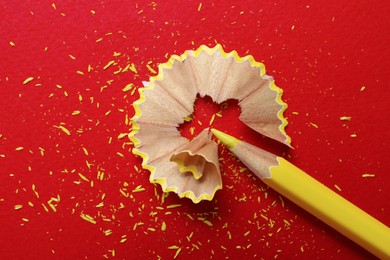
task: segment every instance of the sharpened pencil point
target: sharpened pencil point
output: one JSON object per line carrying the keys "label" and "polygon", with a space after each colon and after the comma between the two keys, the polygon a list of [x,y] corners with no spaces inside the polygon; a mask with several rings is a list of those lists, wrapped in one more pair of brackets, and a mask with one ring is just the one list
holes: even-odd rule
{"label": "sharpened pencil point", "polygon": [[211,130],[212,134],[218,138],[223,144],[229,148],[233,148],[234,147],[241,142],[241,141],[232,136],[229,135],[216,129],[212,128]]}

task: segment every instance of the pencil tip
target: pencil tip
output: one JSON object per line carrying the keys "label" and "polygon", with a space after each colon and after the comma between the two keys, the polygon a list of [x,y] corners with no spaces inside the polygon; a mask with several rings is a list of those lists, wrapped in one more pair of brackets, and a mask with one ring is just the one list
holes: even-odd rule
{"label": "pencil tip", "polygon": [[212,128],[211,130],[212,134],[218,138],[223,144],[229,148],[233,148],[234,147],[241,142],[237,139],[236,138],[225,133],[216,129]]}

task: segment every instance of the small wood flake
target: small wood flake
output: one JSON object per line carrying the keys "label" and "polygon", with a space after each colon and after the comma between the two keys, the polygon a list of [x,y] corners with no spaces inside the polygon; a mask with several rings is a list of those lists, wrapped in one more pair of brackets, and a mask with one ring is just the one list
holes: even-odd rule
{"label": "small wood flake", "polygon": [[61,126],[56,127],[61,130],[65,133],[65,134],[69,136],[70,135],[71,135],[70,131],[66,128],[65,127],[60,125]]}
{"label": "small wood flake", "polygon": [[144,188],[140,185],[138,186],[134,189],[133,188],[132,193],[136,193],[140,192],[145,191],[145,188]]}
{"label": "small wood flake", "polygon": [[92,217],[87,214],[81,213],[80,216],[82,219],[90,223],[95,224],[96,224],[96,222],[93,217]]}
{"label": "small wood flake", "polygon": [[213,114],[209,123],[209,125],[212,125],[215,119],[215,114]]}
{"label": "small wood flake", "polygon": [[132,83],[131,83],[127,85],[122,89],[123,92],[127,92],[127,91],[131,90],[134,84]]}
{"label": "small wood flake", "polygon": [[119,140],[124,138],[128,136],[128,133],[120,133],[117,138]]}
{"label": "small wood flake", "polygon": [[179,204],[171,204],[173,205],[168,205],[167,208],[169,209],[178,208],[176,207],[180,207],[183,205]]}
{"label": "small wood flake", "polygon": [[340,119],[342,121],[351,121],[351,118],[353,117],[349,116],[341,116]]}
{"label": "small wood flake", "polygon": [[362,174],[363,179],[364,178],[371,177],[375,177],[376,175],[375,174],[371,174],[365,173],[366,174]]}
{"label": "small wood flake", "polygon": [[138,73],[134,63],[133,62],[129,68],[130,70],[131,71],[136,74]]}
{"label": "small wood flake", "polygon": [[107,69],[115,63],[115,61],[113,60],[109,61],[103,68],[105,71]]}
{"label": "small wood flake", "polygon": [[29,83],[34,80],[34,77],[29,77],[27,78],[23,81],[23,83],[24,85]]}
{"label": "small wood flake", "polygon": [[203,220],[203,224],[204,223],[209,226],[210,226],[210,227],[214,225],[208,220]]}
{"label": "small wood flake", "polygon": [[157,74],[157,73],[148,63],[146,66],[150,72],[154,73],[152,74]]}
{"label": "small wood flake", "polygon": [[161,227],[161,230],[164,231],[166,231],[166,224],[163,220]]}
{"label": "small wood flake", "polygon": [[176,259],[180,253],[182,249],[183,248],[178,248],[174,256],[174,259]]}

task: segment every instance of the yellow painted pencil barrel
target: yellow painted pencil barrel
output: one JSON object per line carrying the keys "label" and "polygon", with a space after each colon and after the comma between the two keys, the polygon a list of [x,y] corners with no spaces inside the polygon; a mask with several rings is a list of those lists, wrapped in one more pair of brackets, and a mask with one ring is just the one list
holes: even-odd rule
{"label": "yellow painted pencil barrel", "polygon": [[270,167],[271,177],[262,179],[265,183],[278,192],[298,205],[335,229],[383,260],[390,258],[390,229],[385,225],[322,184],[283,158],[278,157],[279,166]]}
{"label": "yellow painted pencil barrel", "polygon": [[237,156],[250,170],[264,182],[272,188],[307,211],[355,242],[381,259],[390,259],[390,228],[385,225],[356,206],[310,176],[283,158],[274,155],[254,146],[239,140],[216,129],[212,129],[213,134]]}

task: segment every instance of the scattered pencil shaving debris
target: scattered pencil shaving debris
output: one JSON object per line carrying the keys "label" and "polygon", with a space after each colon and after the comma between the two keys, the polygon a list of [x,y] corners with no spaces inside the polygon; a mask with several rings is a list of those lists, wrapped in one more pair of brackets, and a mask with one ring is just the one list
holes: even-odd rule
{"label": "scattered pencil shaving debris", "polygon": [[78,173],[78,176],[84,181],[89,183],[91,181],[89,179],[82,174],[80,173]]}
{"label": "scattered pencil shaving debris", "polygon": [[310,122],[310,125],[316,128],[319,128],[317,124]]}
{"label": "scattered pencil shaving debris", "polygon": [[129,193],[125,192],[123,189],[119,189],[120,193],[125,197],[127,197],[125,198],[129,197]]}
{"label": "scattered pencil shaving debris", "polygon": [[174,256],[174,259],[176,259],[180,253],[182,249],[183,248],[178,248]]}
{"label": "scattered pencil shaving debris", "polygon": [[133,231],[135,231],[139,225],[140,226],[144,225],[144,223],[142,222],[137,222],[139,223],[135,223],[133,227]]}
{"label": "scattered pencil shaving debris", "polygon": [[142,185],[137,186],[134,190],[133,188],[132,193],[136,193],[145,191],[145,188],[142,187]]}
{"label": "scattered pencil shaving debris", "polygon": [[131,83],[127,85],[121,90],[124,92],[126,92],[132,89],[134,85],[135,84]]}
{"label": "scattered pencil shaving debris", "polygon": [[129,133],[120,133],[117,138],[118,138],[118,140],[122,139],[128,136]]}
{"label": "scattered pencil shaving debris", "polygon": [[109,230],[105,230],[103,231],[106,236],[109,236],[113,233],[111,229],[107,229]]}
{"label": "scattered pencil shaving debris", "polygon": [[131,70],[129,71],[131,71],[136,74],[138,74],[137,70],[134,63],[133,63],[127,68]]}
{"label": "scattered pencil shaving debris", "polygon": [[215,119],[215,116],[217,115],[213,114],[210,120],[209,125],[211,126],[213,123]]}
{"label": "scattered pencil shaving debris", "polygon": [[96,222],[94,218],[87,214],[81,213],[80,212],[80,217],[84,220],[92,224],[96,224]]}
{"label": "scattered pencil shaving debris", "polygon": [[88,150],[84,147],[82,147],[82,149],[84,153],[84,154],[88,156],[89,154]]}
{"label": "scattered pencil shaving debris", "polygon": [[24,150],[24,147],[19,147],[15,148],[16,151],[20,151]]}
{"label": "scattered pencil shaving debris", "polygon": [[167,209],[171,209],[183,206],[180,204],[171,204],[173,205],[169,205],[168,204]]}
{"label": "scattered pencil shaving debris", "polygon": [[105,172],[99,171],[97,173],[97,179],[101,181],[105,180],[104,179]]}
{"label": "scattered pencil shaving debris", "polygon": [[81,112],[78,110],[76,110],[72,112],[72,114],[73,116],[80,115]]}
{"label": "scattered pencil shaving debris", "polygon": [[115,64],[115,61],[113,60],[109,61],[103,68],[105,70],[109,68],[110,67]]}
{"label": "scattered pencil shaving debris", "polygon": [[349,116],[341,116],[340,119],[342,121],[351,121],[351,118],[353,117]]}
{"label": "scattered pencil shaving debris", "polygon": [[120,241],[120,243],[125,243],[127,241],[127,237],[122,237]]}
{"label": "scattered pencil shaving debris", "polygon": [[23,208],[23,205],[17,204],[19,205],[15,205],[14,208],[15,210],[19,210]]}
{"label": "scattered pencil shaving debris", "polygon": [[371,178],[377,176],[374,174],[364,173],[366,174],[362,174],[362,177],[365,178]]}
{"label": "scattered pencil shaving debris", "polygon": [[166,230],[167,227],[165,222],[163,221],[161,226],[161,230],[163,231],[167,231]]}
{"label": "scattered pencil shaving debris", "polygon": [[194,219],[190,214],[186,213],[184,214],[192,221],[194,221]]}
{"label": "scattered pencil shaving debris", "polygon": [[58,211],[57,210],[58,203],[60,202],[60,197],[58,194],[56,198],[53,197],[48,200],[47,203],[52,210],[54,212]]}
{"label": "scattered pencil shaving debris", "polygon": [[337,190],[341,192],[342,191],[340,187],[336,184],[334,184],[334,186]]}
{"label": "scattered pencil shaving debris", "polygon": [[156,74],[158,73],[148,64],[146,64],[146,66],[151,73]]}
{"label": "scattered pencil shaving debris", "polygon": [[211,227],[213,226],[212,222],[208,220],[206,220],[206,219],[202,217],[198,217],[198,220],[202,221],[203,223]]}
{"label": "scattered pencil shaving debris", "polygon": [[23,82],[24,86],[25,85],[33,81],[34,79],[34,77],[30,77],[26,78]]}
{"label": "scattered pencil shaving debris", "polygon": [[357,137],[357,134],[351,134],[350,137],[355,138]]}
{"label": "scattered pencil shaving debris", "polygon": [[69,130],[65,127],[61,125],[57,126],[54,126],[54,127],[59,129],[65,133],[66,135],[70,136],[71,134]]}

